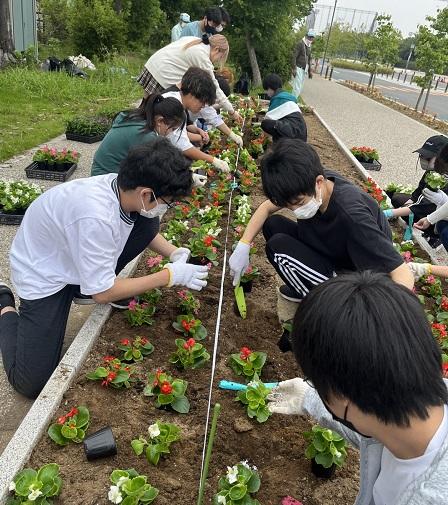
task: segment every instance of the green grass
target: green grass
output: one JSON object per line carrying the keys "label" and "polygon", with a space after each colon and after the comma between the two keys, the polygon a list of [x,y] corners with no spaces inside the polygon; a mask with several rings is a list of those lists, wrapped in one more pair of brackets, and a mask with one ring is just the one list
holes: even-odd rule
{"label": "green grass", "polygon": [[[368,72],[368,70],[365,64],[361,62],[357,62],[348,60],[336,59],[331,59],[330,62],[331,65],[336,68],[348,69],[357,71],[361,71]],[[383,66],[379,66],[378,69],[378,73],[390,74],[392,72],[391,68]]]}
{"label": "green grass", "polygon": [[[116,57],[112,62],[97,64],[97,71],[89,71],[89,79],[82,79],[68,76],[66,73],[44,72],[23,67],[10,67],[0,72],[0,88],[2,92],[0,107],[0,162],[50,139],[62,133],[65,129],[65,121],[71,117],[85,114],[90,115],[105,111],[119,110],[129,107],[131,103],[142,96],[141,88],[132,77],[136,77],[140,72],[145,60],[138,57]],[[110,67],[121,67],[127,70],[126,74],[110,72]]]}

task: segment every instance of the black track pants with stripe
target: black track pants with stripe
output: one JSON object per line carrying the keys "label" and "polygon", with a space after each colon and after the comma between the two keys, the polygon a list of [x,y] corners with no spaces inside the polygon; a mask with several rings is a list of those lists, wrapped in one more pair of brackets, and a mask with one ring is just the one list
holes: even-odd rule
{"label": "black track pants with stripe", "polygon": [[296,222],[279,215],[273,215],[267,219],[263,227],[263,233],[266,240],[266,252],[268,259],[285,283],[298,293],[301,298],[305,297],[312,288],[334,276],[334,266],[330,260],[301,241],[298,236],[298,227]]}

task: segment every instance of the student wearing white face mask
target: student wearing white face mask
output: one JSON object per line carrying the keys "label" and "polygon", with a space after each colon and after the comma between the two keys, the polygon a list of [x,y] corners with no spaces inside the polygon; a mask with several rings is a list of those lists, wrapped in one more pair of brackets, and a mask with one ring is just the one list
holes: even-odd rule
{"label": "student wearing white face mask", "polygon": [[[266,242],[266,254],[270,262],[285,283],[280,289],[280,296],[299,303],[313,287],[329,279],[339,272],[371,270],[390,274],[393,280],[411,288],[413,287],[413,275],[392,245],[391,231],[385,217],[376,202],[360,188],[349,182],[337,173],[323,168],[316,152],[310,145],[298,139],[279,139],[262,159],[261,170],[263,189],[268,200],[261,204],[252,217],[229,262],[234,285],[238,284],[241,276],[248,267],[250,244],[262,229]],[[290,209],[295,215],[295,220],[274,214],[281,209]]]}
{"label": "student wearing white face mask", "polygon": [[[134,147],[121,164],[118,176],[114,173],[70,181],[51,188],[34,201],[27,211],[11,247],[10,256],[11,278],[20,300],[18,312],[15,307],[15,300],[11,290],[6,284],[0,283],[0,346],[5,370],[12,385],[19,392],[29,397],[36,397],[58,364],[71,304],[77,290],[92,297],[96,303],[104,304],[136,296],[154,288],[178,286],[200,291],[206,285],[207,267],[187,264],[190,252],[187,248],[177,248],[165,240],[159,233],[159,220],[174,201],[190,194],[193,183],[189,160],[165,138],[157,138],[152,143]],[[118,274],[127,262],[147,247],[171,260],[161,272],[134,278],[117,278]],[[137,217],[144,219],[148,228],[152,230],[152,238],[146,237],[143,243],[131,234]]]}

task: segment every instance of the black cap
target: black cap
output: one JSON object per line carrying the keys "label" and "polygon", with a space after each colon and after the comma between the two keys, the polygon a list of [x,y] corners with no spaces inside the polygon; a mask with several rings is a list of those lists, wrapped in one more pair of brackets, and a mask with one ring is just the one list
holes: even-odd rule
{"label": "black cap", "polygon": [[413,152],[419,153],[422,157],[426,159],[430,159],[438,155],[444,146],[448,144],[448,137],[441,135],[437,135],[431,137],[426,140],[422,147]]}

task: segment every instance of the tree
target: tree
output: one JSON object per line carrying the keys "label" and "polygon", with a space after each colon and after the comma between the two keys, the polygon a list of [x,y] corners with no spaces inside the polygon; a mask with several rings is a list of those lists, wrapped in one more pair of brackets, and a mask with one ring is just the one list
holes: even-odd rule
{"label": "tree", "polygon": [[50,38],[61,40],[66,40],[68,37],[68,22],[70,15],[70,8],[67,0],[40,0],[39,7],[43,21],[43,27],[42,32],[39,33],[40,42],[48,43]]}
{"label": "tree", "polygon": [[391,16],[381,15],[377,17],[377,29],[367,38],[366,45],[367,52],[365,62],[367,67],[370,72],[369,87],[374,86],[375,78],[377,71],[379,65],[393,65],[397,62],[399,46],[401,39],[401,34],[393,25],[391,21]]}
{"label": "tree", "polygon": [[438,73],[443,73],[448,63],[448,8],[444,8],[443,10],[439,10],[436,18],[429,16],[425,19],[429,22],[429,26],[423,25],[419,26],[419,31],[417,37],[415,52],[416,56],[416,66],[418,70],[424,72],[424,76],[419,76],[415,78],[415,82],[420,86],[421,90],[416,104],[415,109],[417,111],[425,89],[427,90],[425,101],[421,113],[425,112],[431,88],[431,85],[434,75]]}
{"label": "tree", "polygon": [[12,22],[9,4],[9,0],[0,0],[0,68],[9,63],[15,61],[13,54],[15,48],[12,31]]}
{"label": "tree", "polygon": [[[280,54],[283,61],[286,49],[289,53],[288,70],[290,72],[293,46],[295,40],[294,28],[298,20],[310,12],[313,0],[283,0],[280,6],[278,1],[270,0],[259,0],[255,2],[251,0],[225,0],[224,5],[232,17],[232,28],[231,33],[233,41],[238,41],[235,45],[242,46],[241,42],[244,42],[253,80],[254,86],[261,86],[261,74],[258,58],[263,54],[263,50],[269,52],[269,59],[277,60],[276,56]],[[234,53],[233,44],[231,46],[232,58],[240,59],[240,55]]]}
{"label": "tree", "polygon": [[129,12],[127,20],[128,26],[128,41],[130,46],[135,48],[142,47],[154,46],[158,47],[161,41],[160,33],[163,31],[166,21],[165,13],[161,9],[159,0],[131,0],[129,8]]}

